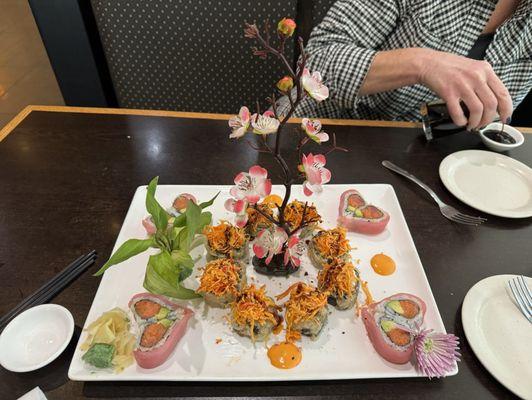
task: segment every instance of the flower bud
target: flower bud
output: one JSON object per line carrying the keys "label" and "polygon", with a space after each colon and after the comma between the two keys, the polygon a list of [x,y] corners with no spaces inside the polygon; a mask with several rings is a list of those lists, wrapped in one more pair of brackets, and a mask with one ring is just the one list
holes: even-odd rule
{"label": "flower bud", "polygon": [[284,77],[278,81],[276,85],[279,90],[284,93],[288,92],[293,88],[294,84],[293,80],[290,76],[286,76]]}
{"label": "flower bud", "polygon": [[289,18],[283,18],[283,19],[279,21],[278,26],[277,28],[278,32],[281,36],[290,37],[292,36],[295,30],[296,26],[296,24],[294,20]]}

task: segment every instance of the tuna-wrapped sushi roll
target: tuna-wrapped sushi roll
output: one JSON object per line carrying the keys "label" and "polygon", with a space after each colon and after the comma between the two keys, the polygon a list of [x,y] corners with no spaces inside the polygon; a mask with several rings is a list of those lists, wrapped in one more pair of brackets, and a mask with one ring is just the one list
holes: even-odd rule
{"label": "tuna-wrapped sushi roll", "polygon": [[283,293],[277,297],[278,300],[283,298],[289,294],[290,296],[288,300],[284,305],[286,311],[285,316],[287,335],[287,341],[300,339],[301,335],[309,336],[313,340],[317,339],[328,319],[327,294],[320,292],[315,288],[304,283],[298,282],[290,287]]}
{"label": "tuna-wrapped sushi roll", "polygon": [[350,260],[350,252],[351,248],[348,240],[346,237],[346,229],[339,227],[328,230],[319,230],[311,239],[308,246],[308,251],[309,257],[314,266],[319,269],[323,268],[325,265],[333,262],[337,259],[346,262]]}
{"label": "tuna-wrapped sushi roll", "polygon": [[282,317],[277,313],[280,307],[276,306],[274,300],[265,294],[265,286],[257,288],[252,284],[241,292],[233,303],[231,303],[231,324],[236,333],[242,336],[250,337],[253,342],[262,341],[266,341],[271,334],[282,322]]}
{"label": "tuna-wrapped sushi roll", "polygon": [[318,224],[322,222],[321,216],[319,215],[315,206],[311,204],[307,204],[298,200],[294,200],[286,205],[284,212],[284,219],[290,230],[297,229],[301,224],[303,220],[306,224],[305,229],[301,232],[300,237],[304,237],[311,233]]}
{"label": "tuna-wrapped sushi roll", "polygon": [[359,273],[351,262],[346,262],[338,259],[327,265],[318,273],[318,289],[327,294],[328,303],[340,310],[345,310],[353,307],[357,299],[360,286]]}
{"label": "tuna-wrapped sushi roll", "polygon": [[235,260],[231,259],[217,259],[207,263],[200,279],[200,285],[196,292],[203,296],[206,302],[213,307],[225,308],[232,302],[236,300],[237,296],[246,284],[246,278],[244,266]]}
{"label": "tuna-wrapped sushi roll", "polygon": [[386,227],[390,219],[390,215],[385,211],[376,206],[367,203],[360,193],[355,188],[344,192],[340,198],[338,223],[350,231],[373,235],[381,233]]}
{"label": "tuna-wrapped sushi roll", "polygon": [[129,305],[139,329],[140,335],[135,349],[133,353],[138,365],[143,368],[154,368],[165,362],[168,358],[185,332],[187,324],[193,313],[190,309],[182,307],[163,296],[146,293],[141,293],[136,295],[130,300]]}
{"label": "tuna-wrapped sushi roll", "polygon": [[404,293],[400,293],[384,299],[381,301],[362,308],[362,315],[368,336],[376,351],[385,359],[390,362],[398,364],[405,364],[411,359],[413,351],[414,341],[414,336],[412,333],[416,326],[422,325],[426,309],[425,303],[419,297]]}
{"label": "tuna-wrapped sushi roll", "polygon": [[262,203],[255,206],[261,211],[257,211],[254,207],[248,207],[247,210],[248,220],[246,225],[245,230],[251,240],[255,239],[259,232],[265,229],[269,229],[273,224],[270,220],[263,215],[264,214],[268,215],[269,217],[274,218],[274,214],[271,204]]}
{"label": "tuna-wrapped sushi roll", "polygon": [[235,226],[226,221],[222,221],[216,226],[210,225],[206,226],[203,232],[206,238],[207,259],[210,260],[225,258],[229,258],[247,263],[249,259],[249,241],[248,237],[243,229]]}

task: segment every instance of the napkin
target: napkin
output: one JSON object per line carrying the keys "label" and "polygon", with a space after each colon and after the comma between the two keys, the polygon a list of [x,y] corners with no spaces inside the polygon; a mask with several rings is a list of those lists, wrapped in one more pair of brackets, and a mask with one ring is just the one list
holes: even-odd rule
{"label": "napkin", "polygon": [[45,395],[39,387],[35,387],[35,388],[22,396],[17,399],[19,400],[47,400],[46,396]]}

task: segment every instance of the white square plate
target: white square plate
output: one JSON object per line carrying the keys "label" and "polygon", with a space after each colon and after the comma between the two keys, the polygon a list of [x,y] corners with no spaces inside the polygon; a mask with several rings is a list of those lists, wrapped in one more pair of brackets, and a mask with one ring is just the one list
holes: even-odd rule
{"label": "white square plate", "polygon": [[[378,355],[367,337],[362,320],[356,317],[354,310],[338,311],[332,308],[327,325],[316,342],[304,337],[300,343],[303,354],[302,362],[295,368],[288,370],[277,369],[270,364],[266,354],[267,349],[263,343],[252,344],[250,340],[233,333],[227,321],[228,310],[210,309],[200,300],[181,302],[195,311],[195,316],[174,352],[164,364],[148,371],[133,364],[120,374],[89,370],[82,360],[79,345],[86,337],[86,332],[82,333],[69,370],[69,379],[84,381],[134,380],[139,381],[275,381],[415,377],[419,375],[412,364],[396,365],[387,362]],[[336,225],[339,196],[347,189],[354,188],[360,191],[367,201],[388,211],[392,217],[385,231],[373,237],[349,232],[353,260],[361,260],[358,267],[363,279],[367,281],[374,297],[378,300],[399,292],[408,292],[421,297],[427,304],[425,326],[441,332],[446,332],[424,271],[393,188],[385,184],[326,185],[320,195],[305,198],[299,185],[292,188],[292,199],[313,201],[323,219],[323,226],[330,229]],[[134,294],[145,291],[142,286],[146,266],[150,250],[107,270],[102,279],[85,323],[85,327],[106,311],[117,306],[127,310],[128,301]],[[185,192],[192,193],[200,201],[205,201],[222,191],[210,210],[215,224],[221,219],[232,220],[232,215],[224,209],[223,203],[229,196],[229,186],[160,185],[155,195],[163,207],[169,207],[176,195]],[[270,297],[279,294],[297,280],[316,284],[317,271],[305,255],[300,270],[288,278],[257,275],[250,264],[247,270],[249,282],[266,286]],[[137,189],[114,248],[113,253],[126,239],[147,237],[141,222],[147,214],[145,207],[146,185]],[[397,271],[389,276],[381,276],[373,272],[369,264],[371,256],[382,252],[391,256],[397,263]],[[185,282],[185,286],[195,289],[199,285],[196,270]],[[196,268],[205,265],[205,249],[199,248],[202,259],[196,263]],[[283,195],[283,186],[273,186],[272,193]],[[271,338],[269,343],[282,340],[284,336],[280,334]],[[458,371],[456,366],[451,376]]]}

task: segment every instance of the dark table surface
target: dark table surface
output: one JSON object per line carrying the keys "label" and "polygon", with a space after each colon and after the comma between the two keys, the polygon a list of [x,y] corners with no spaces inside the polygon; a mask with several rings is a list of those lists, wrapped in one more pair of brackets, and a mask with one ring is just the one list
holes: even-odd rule
{"label": "dark table surface", "polygon": [[[404,379],[269,383],[85,383],[68,381],[67,372],[73,350],[99,283],[92,275],[109,256],[135,189],[159,174],[161,184],[231,184],[235,172],[246,170],[256,162],[273,171],[276,167],[267,156],[258,155],[244,143],[228,140],[227,121],[128,115],[113,115],[32,111],[0,144],[0,315],[6,312],[81,254],[95,248],[100,256],[97,263],[53,300],[71,310],[77,326],[76,334],[67,351],[52,364],[36,372],[16,374],[0,368],[0,399],[14,399],[38,385],[44,390],[49,399],[164,397],[258,397],[271,396],[310,397],[319,395],[406,399],[473,399],[512,398],[512,394],[495,380],[475,357],[464,336],[460,314],[462,301],[469,288],[480,280],[494,274],[513,273],[530,275],[532,271],[530,244],[532,240],[531,219],[512,220],[488,216],[488,223],[479,227],[457,225],[443,218],[429,197],[411,183],[383,168],[379,163],[386,158],[412,172],[431,186],[446,201],[467,213],[479,214],[456,200],[443,186],[438,177],[438,164],[447,155],[458,150],[483,148],[477,136],[465,133],[426,144],[418,128],[343,126],[326,126],[328,132],[336,132],[339,144],[350,149],[350,153],[335,153],[328,158],[328,166],[333,172],[333,183],[388,183],[394,186],[419,253],[447,330],[460,336],[463,357],[458,375],[440,380]],[[532,163],[532,142],[529,138],[522,147],[507,154],[529,165]]]}

